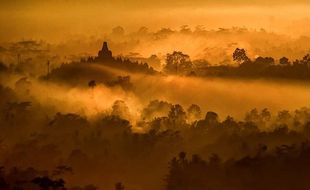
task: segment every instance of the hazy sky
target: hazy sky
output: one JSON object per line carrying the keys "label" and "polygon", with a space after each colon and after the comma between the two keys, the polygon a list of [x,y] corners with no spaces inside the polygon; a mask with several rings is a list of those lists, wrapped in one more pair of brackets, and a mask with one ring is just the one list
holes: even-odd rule
{"label": "hazy sky", "polygon": [[115,26],[121,25],[128,30],[136,30],[141,26],[145,26],[155,30],[164,27],[178,28],[180,26],[186,24],[193,27],[196,25],[203,25],[207,28],[229,27],[236,26],[254,28],[264,28],[268,30],[278,31],[290,34],[301,35],[308,35],[310,30],[308,26],[309,20],[310,0],[200,0],[153,0],[149,1],[135,0],[49,0],[44,1],[36,0],[10,0],[8,1],[0,0],[0,23],[1,27],[0,36],[1,41],[33,38],[54,40],[55,39],[63,39],[69,36],[80,35],[101,35],[108,32]]}
{"label": "hazy sky", "polygon": [[72,5],[83,4],[83,5],[87,4],[89,5],[94,4],[109,5],[113,5],[131,7],[140,7],[145,6],[156,7],[179,6],[187,6],[191,5],[195,6],[204,5],[209,5],[213,4],[218,5],[220,4],[225,5],[272,5],[295,4],[310,4],[309,0],[250,0],[252,1],[246,0],[44,0],[46,1],[38,0],[0,0],[2,5],[14,7],[15,6],[19,7],[20,6],[26,6],[24,5],[32,6],[35,4],[39,5],[46,4],[57,4],[61,5],[68,4]]}

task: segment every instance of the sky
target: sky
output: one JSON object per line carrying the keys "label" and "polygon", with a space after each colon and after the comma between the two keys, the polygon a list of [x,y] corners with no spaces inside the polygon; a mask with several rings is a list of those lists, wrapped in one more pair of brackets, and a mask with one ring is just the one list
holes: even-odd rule
{"label": "sky", "polygon": [[10,40],[27,39],[31,38],[49,40],[58,40],[77,35],[102,35],[110,31],[114,26],[122,26],[128,31],[135,31],[143,25],[153,30],[157,30],[163,27],[177,28],[183,25],[188,25],[192,27],[199,25],[204,25],[208,29],[215,29],[221,27],[227,28],[237,26],[257,29],[264,28],[270,31],[285,33],[291,35],[308,35],[310,30],[307,26],[309,22],[310,1],[308,0],[207,0],[151,0],[147,1],[139,0],[61,0],[48,0],[44,1],[34,0],[12,0],[8,1],[0,0],[0,23],[1,27],[0,36],[0,41]]}
{"label": "sky", "polygon": [[69,5],[79,5],[77,4],[83,5],[87,4],[89,5],[96,4],[117,6],[136,7],[148,6],[151,7],[162,7],[188,6],[211,5],[220,5],[218,4],[227,5],[267,5],[300,4],[310,4],[309,0],[250,0],[252,1],[244,0],[168,0],[170,1],[164,0],[48,0],[44,1],[38,0],[0,0],[1,4],[8,7],[23,6],[27,6],[47,4],[62,5],[66,4]]}

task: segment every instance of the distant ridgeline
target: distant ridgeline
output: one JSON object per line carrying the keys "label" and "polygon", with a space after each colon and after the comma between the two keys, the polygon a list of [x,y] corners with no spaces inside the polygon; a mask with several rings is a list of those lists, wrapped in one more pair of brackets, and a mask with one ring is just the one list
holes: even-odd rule
{"label": "distant ridgeline", "polygon": [[128,59],[123,59],[120,57],[115,58],[112,56],[112,52],[108,49],[108,45],[107,42],[103,42],[103,44],[102,49],[98,52],[98,56],[96,57],[89,57],[86,59],[82,59],[81,62],[94,63],[98,63],[107,66],[115,68],[133,72],[140,72],[149,74],[153,74],[157,72],[156,71],[146,63],[140,63],[136,61],[131,61]]}
{"label": "distant ridgeline", "polygon": [[209,66],[202,68],[196,69],[195,71],[198,76],[213,77],[211,76],[222,77],[234,77],[257,78],[268,78],[289,79],[306,80],[310,80],[310,54],[305,55],[302,59],[298,59],[291,62],[287,57],[282,57],[277,63],[274,58],[270,57],[258,57],[252,61],[246,54],[246,50],[237,48],[233,54],[233,60],[237,62],[239,66],[223,65]]}

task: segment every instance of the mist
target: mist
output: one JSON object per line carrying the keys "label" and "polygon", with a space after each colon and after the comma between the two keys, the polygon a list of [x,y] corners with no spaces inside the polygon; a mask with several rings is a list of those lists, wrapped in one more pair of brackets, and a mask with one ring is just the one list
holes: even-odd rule
{"label": "mist", "polygon": [[249,1],[241,0],[145,1],[53,0],[45,1],[29,0],[0,1],[0,190],[198,190],[271,190],[275,189],[290,190],[308,190],[310,173],[310,53],[309,2],[302,0]]}

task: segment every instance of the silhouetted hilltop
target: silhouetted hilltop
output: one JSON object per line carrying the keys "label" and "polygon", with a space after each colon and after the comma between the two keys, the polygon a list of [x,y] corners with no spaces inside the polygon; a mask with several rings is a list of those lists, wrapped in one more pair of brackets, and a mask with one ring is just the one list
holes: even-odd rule
{"label": "silhouetted hilltop", "polygon": [[136,61],[130,61],[129,59],[115,58],[112,55],[112,51],[109,50],[107,42],[103,42],[103,46],[96,57],[88,57],[87,59],[83,59],[79,62],[72,62],[67,64],[63,63],[60,67],[54,69],[49,73],[41,78],[46,80],[64,82],[74,86],[87,84],[89,81],[93,80],[99,83],[103,83],[108,86],[112,86],[119,85],[123,88],[128,90],[132,88],[132,85],[130,81],[130,73],[135,73],[154,74],[158,73],[151,67],[149,67],[147,63],[140,63]]}
{"label": "silhouetted hilltop", "polygon": [[119,57],[114,57],[112,56],[112,52],[113,51],[109,50],[107,42],[103,42],[103,44],[102,49],[98,52],[98,56],[94,57],[89,57],[86,59],[82,59],[81,62],[92,63],[98,63],[106,66],[124,70],[131,72],[137,72],[149,74],[155,74],[156,72],[155,70],[146,63],[140,63],[137,61],[132,61],[128,59]]}
{"label": "silhouetted hilltop", "polygon": [[73,62],[69,64],[63,64],[58,68],[52,70],[48,75],[43,77],[44,79],[48,79],[49,81],[62,82],[75,86],[81,84],[86,84],[91,80],[95,80],[98,82],[107,82],[112,80],[117,77],[117,75],[108,70],[104,69],[103,69],[97,65],[90,65],[83,63],[77,62]]}

